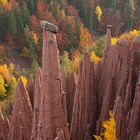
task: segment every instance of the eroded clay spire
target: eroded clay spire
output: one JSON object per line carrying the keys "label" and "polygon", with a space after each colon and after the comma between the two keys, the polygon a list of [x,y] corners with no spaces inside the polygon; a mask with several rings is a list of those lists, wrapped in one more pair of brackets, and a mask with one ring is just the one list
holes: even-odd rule
{"label": "eroded clay spire", "polygon": [[61,85],[61,77],[59,63],[59,55],[55,33],[56,33],[58,28],[54,25],[45,21],[41,21],[41,25],[43,28],[43,44],[42,63],[42,70],[41,89],[41,94],[40,107],[39,114],[38,127],[38,131],[37,140],[54,140],[60,132],[64,134],[64,140],[69,140],[69,136],[67,123],[65,114],[62,106],[61,97],[62,92]]}
{"label": "eroded clay spire", "polygon": [[33,114],[31,104],[28,93],[25,86],[24,85],[21,79],[21,77],[18,82],[17,86],[15,90],[15,100],[12,112],[11,121],[11,126],[9,135],[9,139],[7,140],[24,140],[22,139],[30,140],[31,131],[32,125],[32,120]]}
{"label": "eroded clay spire", "polygon": [[70,133],[70,140],[92,140],[93,137],[92,134],[94,130],[93,129],[94,124],[95,126],[96,112],[96,98],[94,84],[94,65],[90,60],[89,54],[85,53],[84,58],[80,66],[78,78],[78,83],[75,95],[73,109],[72,119]]}
{"label": "eroded clay spire", "polygon": [[106,40],[106,45],[104,50],[105,52],[108,51],[111,45],[111,31],[112,25],[107,25],[107,29]]}

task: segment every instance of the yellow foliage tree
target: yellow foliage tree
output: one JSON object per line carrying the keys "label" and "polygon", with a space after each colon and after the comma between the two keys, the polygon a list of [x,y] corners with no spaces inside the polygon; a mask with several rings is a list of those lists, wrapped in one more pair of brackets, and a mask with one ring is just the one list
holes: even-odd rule
{"label": "yellow foliage tree", "polygon": [[79,51],[74,51],[72,55],[71,66],[72,66],[72,70],[76,73],[78,72],[78,70],[81,60],[81,55]]}
{"label": "yellow foliage tree", "polygon": [[118,39],[114,37],[112,38],[111,39],[111,44],[114,45],[117,43]]}
{"label": "yellow foliage tree", "polygon": [[99,22],[101,20],[102,12],[102,10],[100,6],[97,6],[95,12],[97,16]]}
{"label": "yellow foliage tree", "polygon": [[96,140],[103,140],[101,136],[94,136]]}
{"label": "yellow foliage tree", "polygon": [[2,5],[5,10],[10,10],[11,6],[10,8],[10,2],[9,4],[8,0],[0,0],[0,5]]}
{"label": "yellow foliage tree", "polygon": [[5,64],[4,65],[0,65],[0,100],[4,100],[5,98],[10,96],[13,92],[14,89],[17,82],[17,81],[13,74],[14,68],[13,64],[10,64],[9,66]]}
{"label": "yellow foliage tree", "polygon": [[1,98],[6,96],[5,92],[6,94],[6,91],[3,77],[0,75],[0,93],[1,91],[0,98]]}
{"label": "yellow foliage tree", "polygon": [[32,37],[34,41],[35,44],[38,44],[38,39],[39,41],[37,33],[33,31],[32,32]]}
{"label": "yellow foliage tree", "polygon": [[26,47],[25,46],[22,50],[22,53],[19,55],[23,57],[28,57],[30,53],[29,54],[29,49]]}
{"label": "yellow foliage tree", "polygon": [[72,29],[71,27],[72,31],[72,32],[76,33],[76,26],[74,20],[72,16],[66,16],[65,21],[66,19],[67,24],[71,25]]}
{"label": "yellow foliage tree", "polygon": [[0,0],[0,4],[3,4],[1,5],[6,6],[8,2],[7,0]]}
{"label": "yellow foliage tree", "polygon": [[121,36],[117,38],[115,37],[111,38],[111,41],[112,45],[115,45],[117,41],[121,39],[122,40],[126,40],[127,41],[129,46],[131,46],[132,43],[134,39],[140,32],[140,30],[133,30],[127,33],[122,34]]}
{"label": "yellow foliage tree", "polygon": [[103,133],[105,139],[110,140],[117,140],[116,133],[116,125],[114,117],[112,112],[109,112],[110,116],[109,120],[108,120],[103,123],[103,126],[105,129],[104,135]]}
{"label": "yellow foliage tree", "polygon": [[11,83],[14,85],[18,84],[17,83],[17,79],[13,76],[11,80]]}
{"label": "yellow foliage tree", "polygon": [[139,34],[140,30],[133,30],[128,33],[126,33],[120,36],[119,39],[122,39],[127,41],[130,47],[135,37]]}
{"label": "yellow foliage tree", "polygon": [[6,81],[10,80],[11,76],[11,74],[10,70],[9,70],[7,65],[5,63],[4,65],[0,65],[0,75],[1,75],[6,79],[4,80],[8,80]]}
{"label": "yellow foliage tree", "polygon": [[96,55],[94,51],[92,51],[90,57],[92,62],[94,62],[94,64],[97,64],[100,60],[101,59],[97,56]]}
{"label": "yellow foliage tree", "polygon": [[109,120],[104,121],[103,124],[104,132],[99,136],[93,136],[97,139],[95,140],[105,140],[103,139],[108,140],[117,140],[116,133],[116,123],[112,112],[109,112],[110,117]]}

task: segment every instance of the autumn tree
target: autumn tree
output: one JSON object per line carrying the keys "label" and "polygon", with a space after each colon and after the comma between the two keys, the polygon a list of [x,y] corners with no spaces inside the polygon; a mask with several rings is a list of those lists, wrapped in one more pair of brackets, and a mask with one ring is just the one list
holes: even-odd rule
{"label": "autumn tree", "polygon": [[116,123],[112,112],[109,112],[110,118],[107,120],[103,122],[103,129],[104,129],[103,134],[102,132],[100,136],[93,136],[97,139],[95,140],[117,140],[116,133]]}
{"label": "autumn tree", "polygon": [[65,51],[63,55],[60,59],[60,64],[62,69],[68,73],[71,72],[72,67],[71,66],[71,61],[70,61],[68,53]]}
{"label": "autumn tree", "polygon": [[10,8],[10,6],[8,0],[0,0],[0,4],[5,10],[9,10]]}
{"label": "autumn tree", "polygon": [[38,2],[37,0],[36,7],[36,13],[40,18],[44,18],[44,17],[46,13],[45,14],[46,8],[46,6],[44,1],[39,0]]}
{"label": "autumn tree", "polygon": [[72,52],[72,56],[71,65],[72,69],[75,74],[78,74],[78,70],[82,59],[82,56],[78,50],[76,50]]}
{"label": "autumn tree", "polygon": [[67,25],[66,30],[67,28],[67,34],[69,39],[72,39],[73,37],[73,23],[74,25],[73,20],[71,16],[67,16],[66,19]]}
{"label": "autumn tree", "polygon": [[97,56],[96,55],[94,51],[92,51],[90,57],[92,62],[94,62],[94,64],[97,64],[100,60],[101,59]]}
{"label": "autumn tree", "polygon": [[7,0],[0,0],[0,3],[2,6],[6,6],[7,2]]}
{"label": "autumn tree", "polygon": [[14,75],[14,65],[12,64],[8,65],[4,64],[5,65],[0,65],[0,101],[2,101],[12,95],[14,91],[14,89],[16,85],[17,81]]}
{"label": "autumn tree", "polygon": [[32,15],[31,17],[30,15],[30,22],[32,30],[36,31],[40,31],[39,30],[40,25],[39,20],[36,15]]}
{"label": "autumn tree", "polygon": [[91,35],[88,30],[89,29],[85,28],[81,23],[80,30],[80,49],[82,49],[86,47],[88,47],[92,45],[92,39]]}
{"label": "autumn tree", "polygon": [[95,12],[97,16],[99,22],[101,20],[102,12],[101,7],[99,6],[97,6]]}

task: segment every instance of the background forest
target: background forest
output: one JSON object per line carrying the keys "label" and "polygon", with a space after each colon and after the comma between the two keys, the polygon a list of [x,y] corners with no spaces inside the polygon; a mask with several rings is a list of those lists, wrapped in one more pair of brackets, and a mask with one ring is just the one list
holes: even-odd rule
{"label": "background forest", "polygon": [[28,77],[32,73],[33,77],[36,70],[41,64],[42,36],[42,32],[40,26],[40,20],[46,20],[58,26],[59,28],[59,33],[57,33],[57,38],[61,59],[61,68],[68,72],[68,73],[72,71],[76,74],[85,49],[90,53],[91,57],[95,64],[98,63],[103,55],[103,52],[105,44],[105,40],[106,26],[109,24],[113,25],[112,28],[112,44],[115,44],[118,38],[125,38],[130,42],[135,35],[139,34],[140,20],[139,16],[140,14],[140,0],[73,0],[16,0],[18,1],[12,0],[0,0],[0,65],[0,99],[2,104],[5,99],[6,98],[13,93],[14,85],[15,87],[17,79],[21,74],[26,84],[27,80],[25,77]]}

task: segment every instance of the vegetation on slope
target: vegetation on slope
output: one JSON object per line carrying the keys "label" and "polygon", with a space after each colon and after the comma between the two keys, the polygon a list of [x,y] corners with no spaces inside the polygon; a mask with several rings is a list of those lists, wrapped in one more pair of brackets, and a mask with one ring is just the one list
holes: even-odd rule
{"label": "vegetation on slope", "polygon": [[[60,0],[56,1],[48,0],[28,0],[22,1],[20,0],[16,1],[0,0],[0,67],[0,72],[5,71],[2,73],[0,73],[0,91],[1,89],[0,100],[4,101],[13,91],[16,79],[21,75],[29,76],[31,74],[35,74],[36,70],[41,64],[42,38],[42,31],[40,27],[40,20],[46,20],[58,26],[59,28],[59,33],[56,35],[61,57],[61,68],[69,73],[73,71],[77,74],[78,70],[83,54],[85,50],[89,52],[91,59],[96,65],[100,60],[103,55],[103,51],[105,46],[105,42],[106,24],[113,24],[113,36],[117,36],[124,32],[131,30],[133,28],[138,28],[140,23],[139,18],[139,8],[140,4],[139,0],[129,0],[129,2],[124,1],[112,0],[109,2],[106,0],[97,1],[99,0]],[[133,30],[128,33],[124,34],[119,37],[112,37],[112,44],[116,43],[118,39],[126,39],[130,45],[135,35],[139,34],[139,30]],[[10,64],[11,62],[15,64],[14,67],[19,67],[11,71],[10,65],[3,65],[6,64]],[[5,75],[10,75],[10,78],[5,77]]]}

